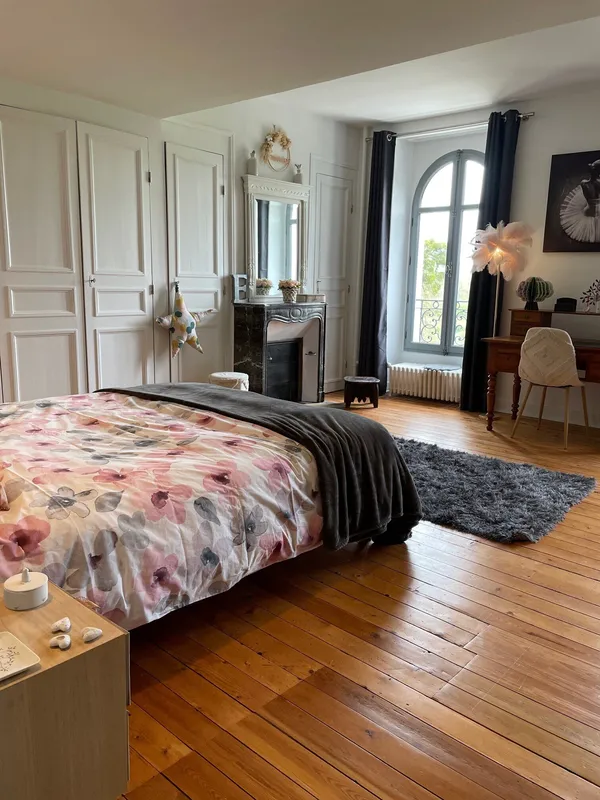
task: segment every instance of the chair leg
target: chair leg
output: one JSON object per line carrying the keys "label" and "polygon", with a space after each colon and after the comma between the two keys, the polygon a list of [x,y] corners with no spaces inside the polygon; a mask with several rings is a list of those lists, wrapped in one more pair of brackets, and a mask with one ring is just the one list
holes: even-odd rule
{"label": "chair leg", "polygon": [[530,383],[525,396],[524,400],[520,409],[516,420],[511,433],[511,438],[513,438],[516,432],[518,426],[521,420],[521,418],[524,412],[530,395],[533,387],[533,384]]}
{"label": "chair leg", "polygon": [[587,401],[585,384],[581,386],[582,402],[583,410],[585,426],[586,430],[586,434],[589,434],[589,423]]}
{"label": "chair leg", "polygon": [[539,412],[537,429],[539,430],[541,426],[541,422],[542,420],[544,407],[546,398],[547,388],[545,385],[542,390],[541,402]]}
{"label": "chair leg", "polygon": [[564,422],[564,449],[566,450],[568,446],[569,415],[570,387],[565,387],[565,399]]}

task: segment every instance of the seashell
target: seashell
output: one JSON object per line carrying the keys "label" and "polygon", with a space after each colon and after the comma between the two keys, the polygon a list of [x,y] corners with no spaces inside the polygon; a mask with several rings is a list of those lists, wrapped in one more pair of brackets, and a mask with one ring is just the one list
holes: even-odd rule
{"label": "seashell", "polygon": [[71,629],[71,621],[67,616],[57,621],[52,624],[51,629],[52,633],[57,633],[61,632],[64,633],[68,633]]}
{"label": "seashell", "polygon": [[104,632],[99,628],[89,626],[84,628],[81,632],[82,639],[86,643],[90,643],[101,637]]}
{"label": "seashell", "polygon": [[71,645],[71,637],[65,634],[61,634],[51,638],[49,643],[51,648],[58,648],[63,651],[69,649]]}

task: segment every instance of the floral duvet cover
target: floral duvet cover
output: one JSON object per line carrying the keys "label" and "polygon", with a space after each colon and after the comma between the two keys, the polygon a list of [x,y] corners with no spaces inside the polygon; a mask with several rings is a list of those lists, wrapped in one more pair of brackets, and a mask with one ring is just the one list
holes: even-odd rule
{"label": "floral duvet cover", "polygon": [[317,471],[313,456],[297,443],[257,425],[168,402],[150,401],[114,393],[99,393],[0,406],[0,509],[0,542],[0,581],[26,567],[45,572],[51,580],[73,595],[85,597],[99,606],[101,613],[129,629],[158,618],[177,607],[223,591],[249,573],[317,546],[321,542],[322,521]]}

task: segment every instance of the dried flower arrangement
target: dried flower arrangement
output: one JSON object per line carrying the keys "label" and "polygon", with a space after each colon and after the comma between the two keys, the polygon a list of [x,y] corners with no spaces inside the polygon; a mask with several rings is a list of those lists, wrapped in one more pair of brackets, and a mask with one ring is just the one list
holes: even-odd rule
{"label": "dried flower arrangement", "polygon": [[597,310],[597,305],[600,304],[600,279],[596,279],[591,285],[582,295],[580,299],[588,311],[591,312]]}
{"label": "dried flower arrangement", "polygon": [[279,280],[278,287],[282,293],[283,299],[285,303],[292,303],[296,302],[298,292],[302,285],[300,281],[288,279]]}
{"label": "dried flower arrangement", "polygon": [[302,285],[300,281],[288,279],[283,280],[279,280],[278,287],[280,290],[285,289],[294,289],[299,290]]}
{"label": "dried flower arrangement", "polygon": [[[292,141],[284,131],[274,125],[272,131],[267,134],[261,146],[260,152],[261,160],[276,171],[282,171],[289,167],[291,159],[290,152]],[[275,155],[273,151],[276,144],[287,154],[284,156]],[[277,169],[273,164],[273,161],[280,165]]]}
{"label": "dried flower arrangement", "polygon": [[264,278],[258,278],[255,283],[257,295],[264,296],[268,295],[273,285],[271,280]]}

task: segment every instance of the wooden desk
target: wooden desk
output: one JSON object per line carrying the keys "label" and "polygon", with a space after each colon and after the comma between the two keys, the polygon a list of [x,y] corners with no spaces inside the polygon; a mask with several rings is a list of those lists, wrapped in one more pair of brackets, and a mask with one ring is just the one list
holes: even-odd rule
{"label": "wooden desk", "polygon": [[[48,602],[35,610],[18,612],[7,609],[2,601],[3,590],[0,585],[0,630],[8,630],[41,657],[41,663],[35,668],[0,682],[0,799],[10,800],[113,800],[126,790],[128,769],[129,638],[127,633],[50,583]],[[72,621],[72,647],[66,651],[48,648],[51,623],[67,615]],[[103,636],[89,645],[82,642],[80,632],[84,626],[102,627]]]}
{"label": "wooden desk", "polygon": [[[514,374],[512,412],[512,420],[516,419],[519,407],[521,380],[518,373],[521,346],[525,337],[513,336],[499,336],[482,339],[488,344],[487,369],[488,374],[487,397],[487,430],[492,432],[495,405],[497,374],[501,372]],[[585,371],[585,381],[600,383],[600,341],[580,341],[574,340],[578,370]]]}

